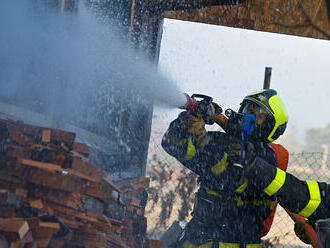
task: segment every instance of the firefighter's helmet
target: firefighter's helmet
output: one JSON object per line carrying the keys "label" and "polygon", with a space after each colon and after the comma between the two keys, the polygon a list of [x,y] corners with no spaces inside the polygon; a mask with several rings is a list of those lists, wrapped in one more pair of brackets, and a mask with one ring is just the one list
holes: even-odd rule
{"label": "firefighter's helmet", "polygon": [[245,108],[250,104],[255,104],[259,106],[261,110],[265,111],[267,114],[266,120],[260,126],[257,137],[263,139],[267,142],[271,142],[277,139],[281,135],[283,134],[286,128],[288,120],[288,114],[287,109],[283,101],[279,95],[276,90],[270,89],[262,90],[253,93],[245,97],[242,102],[240,107],[239,112],[242,113],[244,108]]}

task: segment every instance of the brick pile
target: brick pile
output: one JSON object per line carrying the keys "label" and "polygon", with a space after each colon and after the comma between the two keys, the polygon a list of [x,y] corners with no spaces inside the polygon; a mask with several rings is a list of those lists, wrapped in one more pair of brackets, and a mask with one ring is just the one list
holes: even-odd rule
{"label": "brick pile", "polygon": [[114,183],[106,179],[102,171],[88,162],[89,151],[86,145],[75,141],[75,133],[54,129],[39,127],[15,121],[0,119],[0,247],[20,247],[94,247],[98,248],[113,247],[123,248],[138,247],[161,247],[160,241],[148,240],[146,233],[147,222],[144,214],[144,210],[147,198],[145,189],[149,186],[149,179],[144,177],[129,179]]}

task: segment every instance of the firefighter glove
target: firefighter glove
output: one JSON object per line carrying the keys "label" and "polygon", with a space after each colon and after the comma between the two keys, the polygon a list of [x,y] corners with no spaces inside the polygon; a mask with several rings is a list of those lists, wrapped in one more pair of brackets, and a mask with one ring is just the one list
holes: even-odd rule
{"label": "firefighter glove", "polygon": [[187,116],[187,129],[188,133],[194,136],[197,142],[201,142],[206,136],[207,132],[205,128],[205,122],[200,114],[192,115],[192,114]]}
{"label": "firefighter glove", "polygon": [[207,132],[205,128],[205,122],[200,114],[192,114],[186,111],[180,113],[179,118],[182,119],[184,124],[186,128],[187,133],[193,136],[199,145],[205,145],[205,141],[207,144],[208,139],[207,134]]}

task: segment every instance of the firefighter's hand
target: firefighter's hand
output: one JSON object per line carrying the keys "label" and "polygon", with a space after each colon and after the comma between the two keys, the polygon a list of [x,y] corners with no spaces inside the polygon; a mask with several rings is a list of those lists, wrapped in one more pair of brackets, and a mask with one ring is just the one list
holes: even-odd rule
{"label": "firefighter's hand", "polygon": [[233,139],[229,144],[227,148],[228,157],[228,161],[233,165],[248,169],[252,167],[254,165],[256,158],[256,151],[254,146],[252,142],[247,142],[243,143],[242,141]]}
{"label": "firefighter's hand", "polygon": [[200,144],[205,143],[205,142],[207,139],[207,132],[205,128],[205,122],[200,114],[191,114],[188,112],[182,112],[180,115],[181,118],[185,119],[185,124],[187,132],[195,137],[195,140]]}
{"label": "firefighter's hand", "polygon": [[206,129],[205,128],[205,122],[200,114],[195,114],[197,115],[188,115],[187,118],[187,129],[188,133],[192,134],[195,138],[197,142],[200,142],[206,137],[207,133]]}

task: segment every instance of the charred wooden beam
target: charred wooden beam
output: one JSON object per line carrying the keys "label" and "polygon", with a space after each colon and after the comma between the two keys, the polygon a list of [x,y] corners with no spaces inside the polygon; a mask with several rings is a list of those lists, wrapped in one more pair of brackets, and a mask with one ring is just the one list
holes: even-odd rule
{"label": "charred wooden beam", "polygon": [[302,0],[298,2],[294,0],[277,1],[275,0],[253,0],[241,2],[241,4],[225,6],[226,5],[211,6],[210,8],[198,9],[189,9],[178,11],[165,11],[165,18],[175,19],[179,20],[204,23],[225,26],[248,29],[307,37],[322,39],[329,39],[330,27],[329,14],[330,16],[330,0],[322,0],[316,5],[313,0]]}
{"label": "charred wooden beam", "polygon": [[167,0],[165,1],[161,1],[158,6],[158,8],[162,9],[164,11],[172,11],[181,10],[198,9],[209,8],[213,6],[226,5],[236,5],[246,1],[244,0]]}

